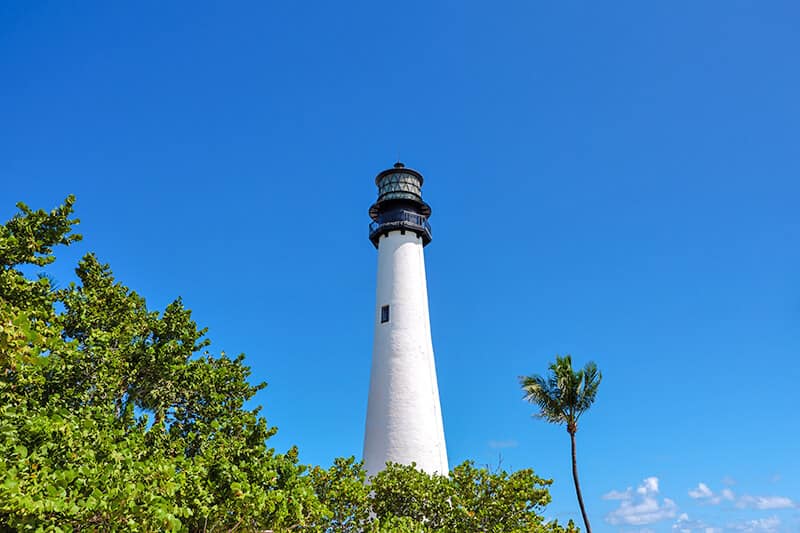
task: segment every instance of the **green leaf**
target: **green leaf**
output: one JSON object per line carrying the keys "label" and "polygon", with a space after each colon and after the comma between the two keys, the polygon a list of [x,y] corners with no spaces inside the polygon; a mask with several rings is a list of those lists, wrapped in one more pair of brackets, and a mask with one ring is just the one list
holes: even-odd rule
{"label": "green leaf", "polygon": [[25,459],[28,455],[28,451],[26,447],[22,445],[15,445],[14,450],[15,454],[21,459]]}

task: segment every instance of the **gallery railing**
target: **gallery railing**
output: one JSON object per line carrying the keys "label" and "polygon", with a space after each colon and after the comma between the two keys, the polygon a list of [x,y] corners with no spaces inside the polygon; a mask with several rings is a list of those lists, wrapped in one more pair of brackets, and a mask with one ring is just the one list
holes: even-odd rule
{"label": "gallery railing", "polygon": [[407,229],[416,233],[422,237],[426,245],[431,239],[431,228],[426,216],[414,212],[403,210],[386,212],[376,221],[371,222],[369,226],[370,238],[377,246],[377,241],[381,233],[387,233],[390,231],[398,229],[402,230]]}

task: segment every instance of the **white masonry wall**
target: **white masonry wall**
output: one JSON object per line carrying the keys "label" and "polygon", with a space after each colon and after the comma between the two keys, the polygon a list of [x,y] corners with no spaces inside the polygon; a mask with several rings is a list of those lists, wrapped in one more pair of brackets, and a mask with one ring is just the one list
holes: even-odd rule
{"label": "white masonry wall", "polygon": [[[391,231],[388,236],[380,238],[378,252],[377,293],[374,342],[364,448],[365,469],[370,476],[384,468],[387,461],[405,464],[415,462],[418,468],[426,472],[445,475],[449,472],[430,329],[427,291],[422,240],[412,232]],[[390,305],[389,322],[381,323],[381,307]]]}

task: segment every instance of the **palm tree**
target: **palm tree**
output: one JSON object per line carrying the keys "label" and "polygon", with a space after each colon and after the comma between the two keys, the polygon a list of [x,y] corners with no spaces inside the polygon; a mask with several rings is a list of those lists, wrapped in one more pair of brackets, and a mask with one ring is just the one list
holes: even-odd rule
{"label": "palm tree", "polygon": [[552,423],[565,424],[571,440],[572,472],[578,501],[587,533],[591,533],[591,529],[585,509],[578,479],[575,435],[578,429],[577,422],[579,418],[594,402],[602,376],[594,362],[588,362],[582,370],[573,371],[570,354],[560,358],[557,354],[555,362],[550,364],[549,369],[552,374],[546,379],[538,375],[520,377],[520,383],[525,394],[524,400],[538,405],[540,411],[535,416]]}

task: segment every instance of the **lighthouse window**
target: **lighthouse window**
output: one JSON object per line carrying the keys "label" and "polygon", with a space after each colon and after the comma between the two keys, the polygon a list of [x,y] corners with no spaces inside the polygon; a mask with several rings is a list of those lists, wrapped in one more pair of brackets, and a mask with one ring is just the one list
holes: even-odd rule
{"label": "lighthouse window", "polygon": [[381,323],[385,323],[389,321],[389,305],[386,305],[381,307]]}

